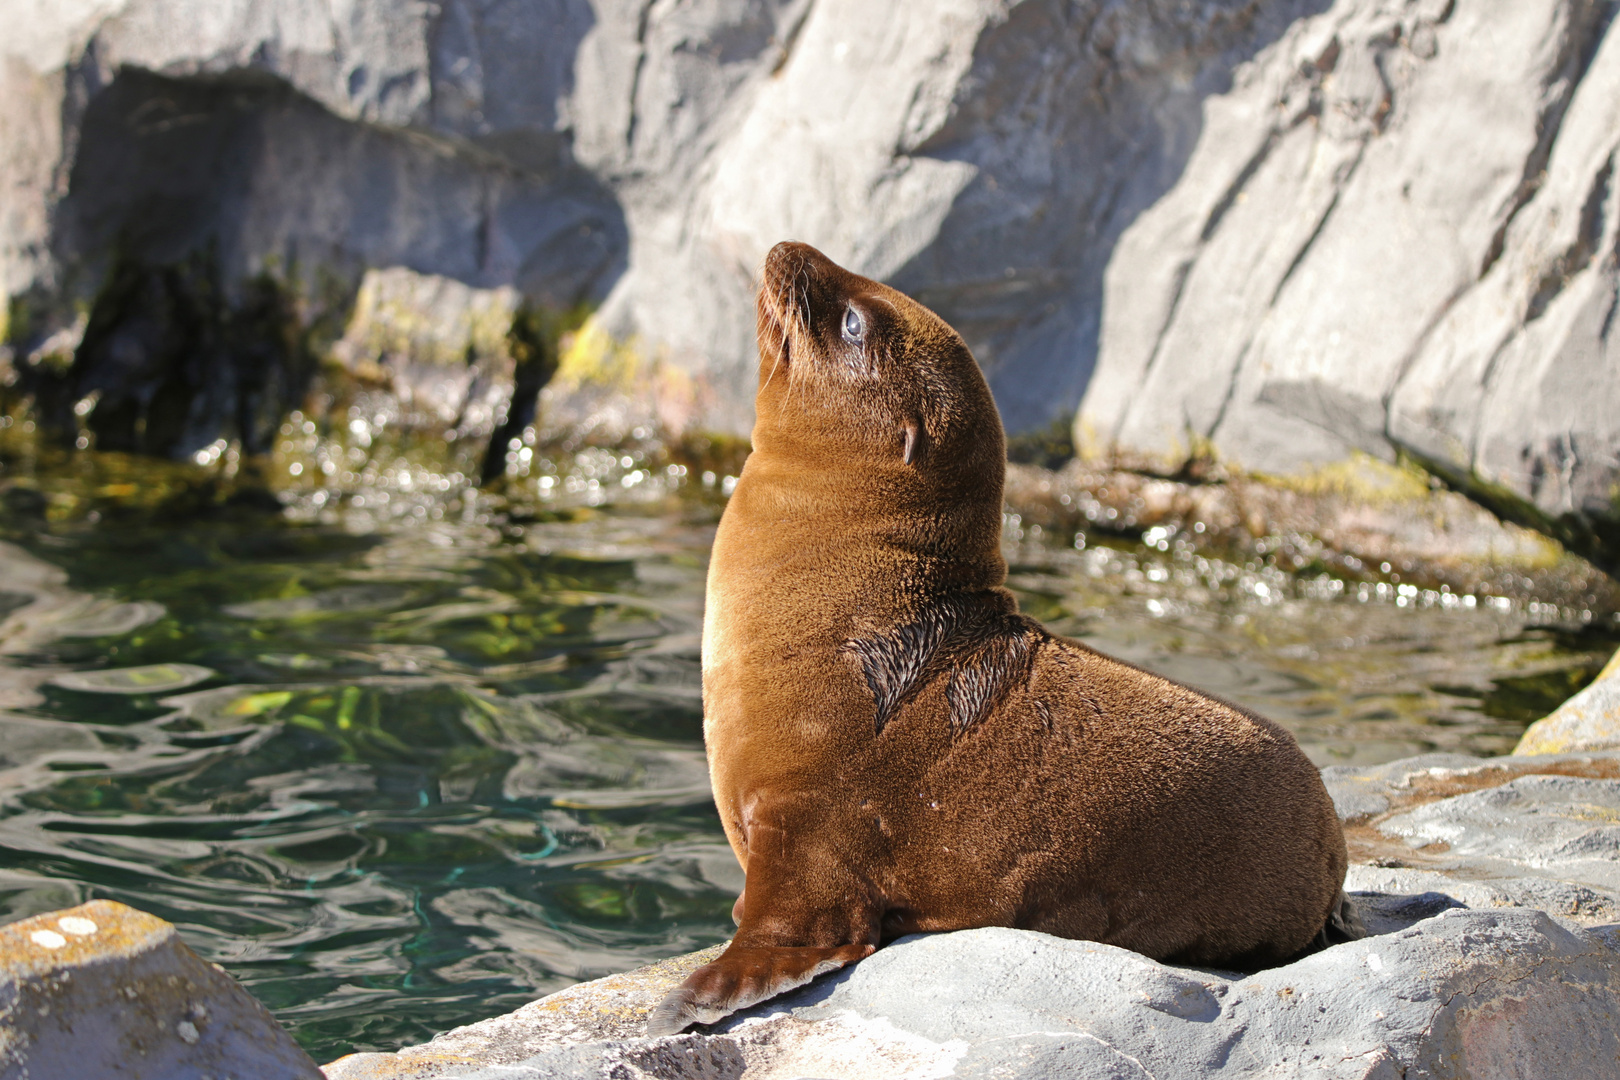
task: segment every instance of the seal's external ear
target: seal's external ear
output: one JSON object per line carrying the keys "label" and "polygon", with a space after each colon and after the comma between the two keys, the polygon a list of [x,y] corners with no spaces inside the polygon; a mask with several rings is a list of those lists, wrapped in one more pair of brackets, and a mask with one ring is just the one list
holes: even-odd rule
{"label": "seal's external ear", "polygon": [[910,466],[922,454],[922,442],[924,434],[920,420],[913,418],[906,421],[903,431],[904,436],[903,462]]}

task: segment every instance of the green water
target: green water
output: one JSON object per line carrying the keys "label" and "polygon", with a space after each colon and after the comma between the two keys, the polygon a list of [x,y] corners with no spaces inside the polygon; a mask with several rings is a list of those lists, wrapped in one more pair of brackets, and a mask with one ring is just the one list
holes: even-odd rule
{"label": "green water", "polygon": [[[565,986],[722,940],[741,879],[708,798],[701,738],[698,646],[706,559],[725,484],[642,456],[581,450],[546,464],[526,502],[472,494],[461,476],[403,456],[339,469],[351,447],[291,444],[277,461],[285,506],[219,481],[218,464],[162,468],[109,456],[0,456],[0,641],[0,914],[7,920],[104,896],[171,919],[192,946],[245,982],[322,1062],[353,1050],[394,1049]],[[1509,749],[1524,725],[1588,679],[1617,642],[1609,618],[1281,574],[1262,565],[1236,566],[1186,547],[1075,547],[1070,536],[1033,542],[1008,532],[1012,579],[1027,609],[1063,632],[1260,709],[1292,727],[1318,762],[1385,760],[1434,748],[1489,754]],[[308,464],[289,480],[288,454]]]}

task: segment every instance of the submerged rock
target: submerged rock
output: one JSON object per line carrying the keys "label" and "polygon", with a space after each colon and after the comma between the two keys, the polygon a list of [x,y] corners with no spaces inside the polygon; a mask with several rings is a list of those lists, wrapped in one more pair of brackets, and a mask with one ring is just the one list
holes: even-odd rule
{"label": "submerged rock", "polygon": [[207,1076],[243,1080],[318,1080],[321,1072],[262,1005],[215,965],[204,962],[183,943],[171,923],[111,901],[93,901],[74,908],[25,919],[0,928],[0,1077],[4,1080],[85,1080],[92,1077],[127,1077],[131,1080],[201,1080]]}
{"label": "submerged rock", "polygon": [[1284,478],[1248,475],[1216,466],[1196,475],[1165,476],[1071,460],[1058,470],[1009,464],[1004,499],[1018,531],[1038,527],[1043,536],[1078,537],[1080,546],[1105,538],[1143,539],[1162,549],[1183,545],[1219,557],[1261,561],[1303,577],[1326,573],[1347,583],[1376,582],[1393,594],[1401,584],[1408,590],[1444,590],[1443,601],[1473,604],[1489,597],[1550,603],[1569,610],[1572,618],[1600,618],[1620,605],[1620,584],[1535,531],[1505,521],[1456,492],[1439,487],[1416,467],[1391,465],[1359,453],[1350,460],[1307,477]]}
{"label": "submerged rock", "polygon": [[1545,718],[1531,725],[1514,751],[1516,755],[1556,754],[1596,750],[1620,750],[1620,652],[1616,653],[1593,682]]}
{"label": "submerged rock", "polygon": [[1354,863],[1347,883],[1372,935],[1253,975],[1164,965],[1119,948],[1002,927],[907,937],[846,970],[697,1032],[655,1039],[640,1037],[640,1024],[662,993],[713,951],[581,986],[399,1053],[354,1055],[325,1066],[328,1080],[459,1078],[709,1078],[1116,1077],[1264,1077],[1281,1075],[1368,1080],[1521,1076],[1612,1077],[1620,1067],[1620,1037],[1611,1021],[1620,1005],[1620,936],[1613,925],[1620,888],[1609,830],[1589,820],[1594,807],[1620,806],[1620,753],[1496,759],[1430,755],[1368,769],[1332,768],[1324,774],[1347,827]]}

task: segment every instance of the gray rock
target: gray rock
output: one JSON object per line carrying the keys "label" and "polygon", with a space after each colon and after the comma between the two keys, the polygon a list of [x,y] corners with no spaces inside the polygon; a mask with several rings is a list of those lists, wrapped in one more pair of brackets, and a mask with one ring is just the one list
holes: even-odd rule
{"label": "gray rock", "polygon": [[1620,753],[1480,759],[1434,754],[1371,768],[1334,768],[1323,772],[1347,828],[1354,861],[1346,884],[1372,935],[1254,975],[1167,966],[1118,948],[1002,927],[904,938],[859,964],[702,1031],[658,1039],[639,1038],[641,1022],[664,991],[707,954],[581,986],[396,1054],[358,1054],[325,1067],[329,1080],[584,1077],[674,1078],[1153,1077],[1495,1078],[1512,1076],[1613,1077],[1620,1066],[1620,1040],[1611,1019],[1620,1003],[1620,937],[1615,928],[1620,836],[1608,825],[1620,803]]}
{"label": "gray rock", "polygon": [[[1065,4],[940,0],[924,10],[837,0],[707,0],[683,5],[566,0],[520,6],[461,0],[430,6],[391,0],[331,16],[319,5],[153,0],[48,6],[3,0],[0,16],[27,29],[1,43],[0,85],[12,106],[1,120],[0,289],[28,298],[20,355],[32,355],[74,320],[66,297],[95,293],[115,243],[145,266],[211,250],[227,287],[268,267],[353,288],[362,270],[398,266],[486,289],[511,286],[548,303],[604,300],[601,325],[699,377],[702,422],[746,431],[752,394],[752,275],[764,251],[787,235],[813,241],[856,269],[890,277],[941,309],[981,352],[1014,429],[1065,417],[1079,399],[1094,358],[1104,265],[1118,233],[1176,180],[1200,126],[1200,102],[1319,0]],[[239,392],[230,379],[199,379],[200,413],[212,418]],[[115,372],[100,370],[73,391],[116,390]]]}
{"label": "gray rock", "polygon": [[1620,894],[1620,829],[1610,822],[1620,821],[1620,781],[1560,776],[1524,776],[1497,787],[1428,804],[1381,821],[1377,827],[1384,835],[1403,839],[1412,848],[1445,843],[1452,858],[1466,858],[1476,863],[1501,861],[1547,872],[1567,880],[1599,886],[1611,893]]}
{"label": "gray rock", "polygon": [[315,1064],[259,1003],[217,967],[201,960],[180,940],[172,924],[111,901],[94,901],[77,907],[25,919],[0,928],[0,1080],[71,1080],[115,1076],[141,1080],[200,1080],[233,1076],[237,1080],[319,1080]]}
{"label": "gray rock", "polygon": [[[1306,474],[1356,455],[1408,455],[1493,508],[1613,567],[1615,518],[1617,221],[1610,190],[1620,132],[1620,45],[1611,4],[1588,0],[1265,0],[1261,2],[933,0],[923,7],[844,0],[552,0],[530,4],[383,1],[350,8],[243,0],[121,0],[46,5],[0,0],[0,20],[23,28],[0,44],[0,290],[15,300],[4,336],[25,385],[62,427],[84,401],[100,445],[184,455],[226,433],[262,449],[322,349],[377,374],[429,422],[461,432],[492,427],[504,409],[509,364],[435,365],[379,353],[355,299],[380,273],[429,306],[508,312],[518,297],[555,310],[583,303],[639,382],[631,411],[568,383],[585,404],[547,403],[572,424],[618,408],[616,425],[748,429],[754,364],[751,288],[758,259],[777,240],[794,236],[917,295],[958,327],[983,361],[1011,431],[1036,430],[1082,403],[1075,436],[1082,448],[1175,464],[1208,451],[1261,474]],[[433,312],[450,337],[415,343],[427,355],[485,350],[455,310]],[[590,348],[566,371],[590,373]]]}
{"label": "gray rock", "polygon": [[1620,134],[1620,35],[1611,30],[1613,7],[1560,0],[1375,3],[1341,0],[1328,12],[1303,20],[1240,75],[1232,92],[1210,99],[1200,141],[1175,188],[1127,229],[1110,263],[1099,363],[1076,424],[1076,441],[1091,454],[1125,453],[1172,465],[1208,451],[1249,470],[1298,475],[1362,452],[1387,459],[1401,450],[1485,501],[1612,565],[1617,553],[1597,534],[1614,522],[1617,358],[1610,344],[1617,283],[1613,252],[1619,219],[1608,196]]}
{"label": "gray rock", "polygon": [[941,0],[922,8],[835,0],[790,6],[783,21],[784,50],[765,54],[772,77],[742,81],[721,123],[707,131],[713,149],[690,185],[678,171],[645,189],[622,189],[634,244],[628,271],[602,314],[619,333],[635,330],[709,370],[717,389],[738,406],[733,424],[746,422],[755,363],[749,302],[755,268],[769,246],[786,237],[811,242],[857,272],[888,279],[932,306],[962,332],[984,366],[1010,429],[1028,430],[1068,416],[1085,385],[1095,353],[1103,271],[1119,232],[1179,176],[1198,128],[1202,99],[1228,85],[1233,69],[1320,3],[1304,0],[1243,4],[995,2]]}
{"label": "gray rock", "polygon": [[1322,770],[1323,779],[1342,821],[1353,821],[1381,814],[1389,809],[1391,796],[1409,791],[1413,776],[1431,775],[1431,770],[1440,771],[1477,768],[1481,761],[1461,754],[1437,753],[1421,755],[1373,767],[1349,766],[1330,766]]}
{"label": "gray rock", "polygon": [[[1471,911],[1441,904],[1439,912],[1393,934],[1346,945],[1249,977],[1165,966],[1119,948],[1000,928],[904,938],[843,973],[731,1019],[710,1033],[654,1039],[623,1038],[555,1045],[523,1057],[454,1061],[431,1044],[409,1054],[345,1059],[326,1068],[329,1080],[420,1077],[768,1077],[1254,1077],[1288,1075],[1355,1078],[1497,1076],[1504,1057],[1529,1067],[1536,1076],[1612,1077],[1620,1042],[1606,1018],[1620,1002],[1620,957],[1612,934],[1572,932],[1535,910]],[[502,1043],[502,1021],[481,1024],[484,1037]],[[1591,1031],[1591,1038],[1546,1038],[1550,1032]]]}
{"label": "gray rock", "polygon": [[720,955],[721,945],[625,973],[583,983],[548,996],[508,1014],[442,1034],[423,1046],[405,1048],[396,1054],[364,1053],[348,1055],[323,1067],[328,1080],[379,1080],[383,1078],[434,1075],[436,1070],[448,1075],[478,1075],[477,1070],[505,1068],[576,1047],[632,1040],[640,1035],[646,1018],[659,1001],[697,967]]}
{"label": "gray rock", "polygon": [[1371,768],[1330,767],[1322,774],[1347,830],[1353,862],[1347,889],[1391,897],[1437,892],[1469,907],[1525,906],[1588,924],[1620,916],[1620,834],[1612,824],[1620,818],[1620,753],[1597,752],[1582,754],[1517,755],[1483,760],[1451,755],[1426,755]]}

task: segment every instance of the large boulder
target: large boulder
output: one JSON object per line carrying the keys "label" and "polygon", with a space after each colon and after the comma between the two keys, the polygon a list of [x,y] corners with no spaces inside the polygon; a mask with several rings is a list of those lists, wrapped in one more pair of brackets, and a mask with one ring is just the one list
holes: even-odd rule
{"label": "large boulder", "polygon": [[1284,1075],[1373,1080],[1409,1075],[1477,1078],[1518,1075],[1611,1077],[1620,1047],[1608,1018],[1620,1002],[1620,956],[1610,938],[1570,931],[1536,911],[1471,912],[1452,909],[1394,934],[1342,946],[1295,964],[1247,977],[1167,967],[1121,949],[1000,927],[901,940],[841,975],[699,1034],[529,1046],[523,1058],[463,1062],[429,1051],[388,1061],[380,1056],[345,1059],[326,1067],[329,1080],[502,1076],[524,1080],[558,1077],[721,1078],[809,1076],[855,1080],[1020,1077],[1254,1077]]}
{"label": "large boulder", "polygon": [[[465,0],[429,5],[394,0],[348,8],[226,0],[132,0],[52,5],[0,0],[0,19],[23,30],[1,42],[0,291],[17,298],[9,335],[25,366],[67,355],[88,334],[62,407],[102,391],[98,412],[126,397],[147,411],[167,369],[189,354],[206,357],[186,378],[198,418],[141,448],[184,453],[235,400],[284,402],[293,391],[231,365],[252,329],[283,312],[241,285],[267,274],[300,294],[294,315],[341,320],[364,272],[398,267],[488,290],[512,286],[537,303],[598,305],[604,331],[694,376],[693,421],[744,432],[750,422],[754,269],[771,244],[790,235],[823,246],[834,258],[918,293],[961,328],[986,364],[1012,428],[1038,427],[1073,410],[1092,367],[1105,264],[1118,234],[1176,180],[1201,123],[1200,101],[1228,87],[1232,71],[1323,0],[1097,2],[937,0],[921,7],[846,0],[706,0],[682,5],[566,0],[516,6]],[[256,307],[256,316],[199,333],[211,306]],[[107,297],[120,265],[141,271]],[[75,307],[95,299],[88,326],[74,323]]]}
{"label": "large boulder", "polygon": [[215,965],[204,962],[181,941],[172,924],[110,900],[93,902],[0,926],[0,1080],[82,1080],[93,1077],[119,1077],[134,1080],[202,1080],[207,1077],[233,1077],[237,1080],[318,1080],[321,1074],[311,1059],[258,1002]]}
{"label": "large boulder", "polygon": [[1598,823],[1620,805],[1620,754],[1485,759],[1432,755],[1372,768],[1332,768],[1323,774],[1347,827],[1354,861],[1347,885],[1372,935],[1252,976],[1160,964],[1119,948],[1000,927],[904,938],[855,966],[697,1032],[655,1039],[640,1036],[640,1025],[659,998],[711,952],[576,987],[397,1054],[355,1054],[325,1066],[328,1080],[643,1078],[821,1077],[854,1080],[923,1077],[1314,1077],[1371,1080],[1552,1076],[1598,1080],[1620,1069],[1620,1043],[1612,1019],[1620,1005],[1620,942],[1612,926],[1620,896],[1613,830]]}
{"label": "large boulder", "polygon": [[[1611,190],[1620,126],[1620,45],[1611,5],[1593,0],[1129,0],[936,0],[907,6],[848,0],[699,0],[675,5],[592,0],[323,5],[225,0],[0,1],[0,96],[0,279],[11,362],[54,426],[106,447],[185,456],[223,436],[262,450],[323,357],[384,380],[434,424],[491,430],[505,409],[515,361],[483,316],[545,309],[549,334],[595,312],[558,371],[564,385],[621,381],[650,403],[628,423],[747,431],[753,387],[752,280],[768,246],[791,236],[920,297],[960,329],[983,363],[1011,431],[1034,431],[1079,409],[1080,448],[1172,469],[1210,454],[1257,473],[1298,475],[1362,454],[1409,457],[1496,510],[1612,567],[1620,560],[1614,335],[1620,227]],[[403,358],[385,351],[370,297],[419,297],[436,311]]]}
{"label": "large boulder", "polygon": [[1619,559],[1620,354],[1614,344],[1619,224],[1611,188],[1620,133],[1620,41],[1611,6],[1570,0],[1419,0],[1395,5],[1339,0],[1330,11],[1301,21],[1206,106],[1202,136],[1175,188],[1127,229],[1109,266],[1100,358],[1076,423],[1076,441],[1087,454],[1144,458],[1172,469],[1194,456],[1211,454],[1251,471],[1295,476],[1363,452],[1387,459],[1403,452],[1502,513],[1533,524],[1613,568]]}

